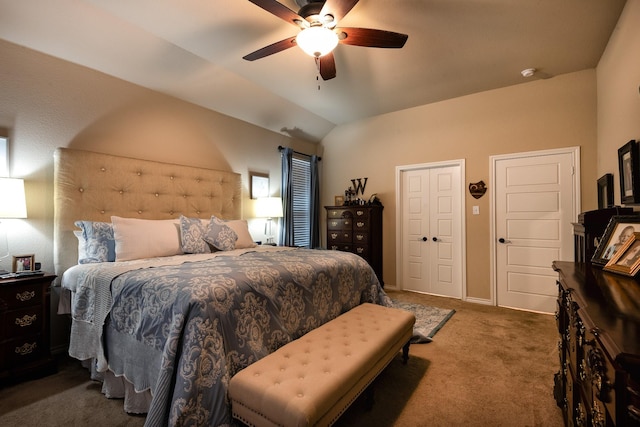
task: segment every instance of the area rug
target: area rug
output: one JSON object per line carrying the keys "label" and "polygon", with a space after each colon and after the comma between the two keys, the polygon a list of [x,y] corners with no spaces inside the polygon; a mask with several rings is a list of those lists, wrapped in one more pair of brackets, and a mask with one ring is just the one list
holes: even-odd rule
{"label": "area rug", "polygon": [[392,299],[393,306],[397,308],[412,312],[416,316],[416,321],[414,327],[414,335],[411,340],[411,343],[427,343],[432,342],[434,336],[452,316],[456,311],[452,309],[445,309],[418,304],[400,301]]}

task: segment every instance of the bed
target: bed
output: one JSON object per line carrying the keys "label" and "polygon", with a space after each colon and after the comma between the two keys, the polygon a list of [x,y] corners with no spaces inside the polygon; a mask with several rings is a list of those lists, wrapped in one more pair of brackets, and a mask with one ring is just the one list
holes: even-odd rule
{"label": "bed", "polygon": [[239,174],[60,148],[55,152],[55,196],[54,263],[63,288],[69,293],[68,303],[60,310],[71,314],[70,355],[88,364],[94,377],[102,381],[105,396],[123,398],[126,412],[147,414],[145,425],[233,425],[227,395],[228,380],[239,370],[363,302],[391,305],[370,266],[359,256],[345,252],[255,245],[241,216],[241,178]]}

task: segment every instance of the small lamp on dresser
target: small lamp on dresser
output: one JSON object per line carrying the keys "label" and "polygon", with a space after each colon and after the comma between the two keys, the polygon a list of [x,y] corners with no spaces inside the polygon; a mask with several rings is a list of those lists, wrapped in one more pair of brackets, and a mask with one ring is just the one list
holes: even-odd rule
{"label": "small lamp on dresser", "polygon": [[[26,201],[24,187],[24,181],[21,179],[1,177],[0,180],[0,261],[9,256],[9,252],[7,236],[5,225],[1,219],[27,218]],[[1,269],[0,269],[0,273],[7,273]]]}

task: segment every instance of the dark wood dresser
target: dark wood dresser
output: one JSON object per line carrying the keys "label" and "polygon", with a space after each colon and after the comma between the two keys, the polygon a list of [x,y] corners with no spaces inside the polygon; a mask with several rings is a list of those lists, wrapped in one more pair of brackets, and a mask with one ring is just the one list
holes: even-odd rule
{"label": "dark wood dresser", "polygon": [[355,253],[363,257],[372,267],[379,281],[383,286],[382,269],[382,205],[367,205],[365,206],[326,206],[327,216],[327,248]]}
{"label": "dark wood dresser", "polygon": [[632,278],[603,271],[586,263],[556,262],[552,266],[559,274],[558,285],[559,289],[556,319],[560,337],[559,345],[560,370],[555,377],[554,394],[558,406],[562,408],[567,426],[640,426],[640,284]]}
{"label": "dark wood dresser", "polygon": [[46,375],[56,371],[55,362],[50,353],[50,286],[56,275],[44,274],[45,275],[0,280],[0,383],[10,382],[22,378],[29,378]]}

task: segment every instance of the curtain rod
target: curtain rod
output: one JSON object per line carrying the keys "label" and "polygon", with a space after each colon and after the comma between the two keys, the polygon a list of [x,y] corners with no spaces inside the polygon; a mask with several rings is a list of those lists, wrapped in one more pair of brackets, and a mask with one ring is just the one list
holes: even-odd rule
{"label": "curtain rod", "polygon": [[[293,152],[296,154],[308,157],[311,157],[311,155],[305,153],[299,152],[294,150]],[[278,151],[280,151],[284,150],[285,147],[281,146],[278,146]],[[322,157],[318,156],[318,161],[321,161],[322,159]]]}

